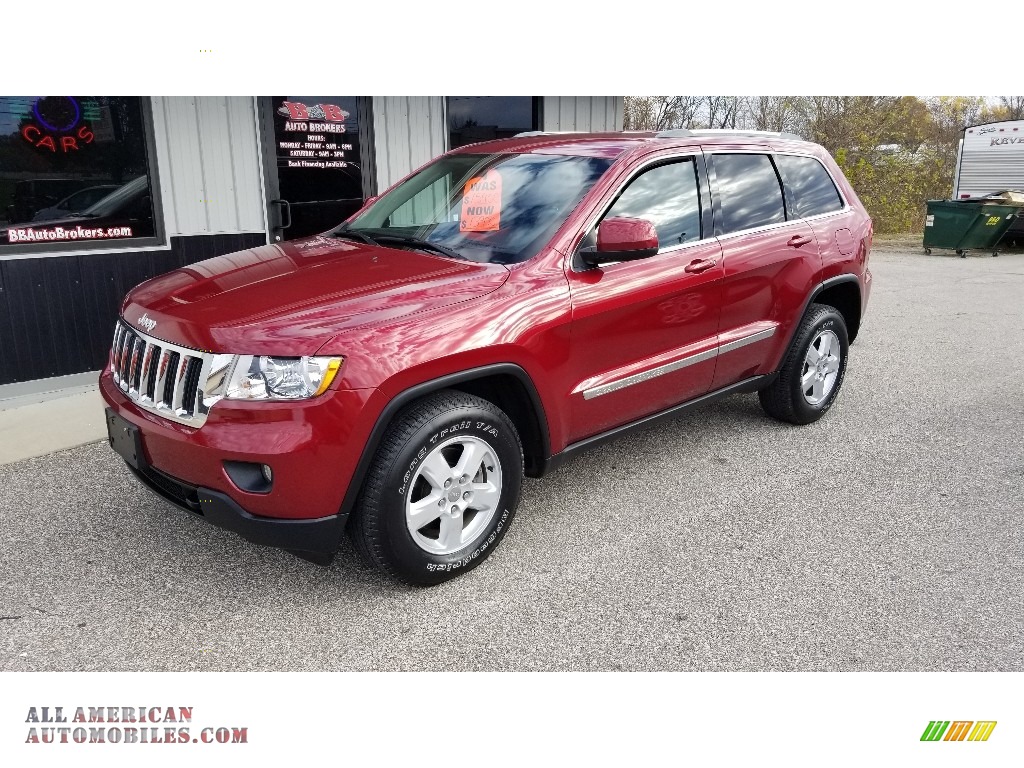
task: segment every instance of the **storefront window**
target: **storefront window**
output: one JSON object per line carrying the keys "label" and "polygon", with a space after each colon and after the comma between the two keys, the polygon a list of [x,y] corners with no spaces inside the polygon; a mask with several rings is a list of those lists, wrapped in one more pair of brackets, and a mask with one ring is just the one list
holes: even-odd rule
{"label": "storefront window", "polygon": [[511,137],[518,133],[538,129],[540,122],[539,98],[535,97],[454,96],[447,98],[449,149],[478,142]]}
{"label": "storefront window", "polygon": [[52,96],[46,97],[0,97],[0,255],[11,251],[62,250],[100,245],[108,248],[112,241],[154,239],[156,235],[151,172],[142,101],[139,97],[113,97]]}

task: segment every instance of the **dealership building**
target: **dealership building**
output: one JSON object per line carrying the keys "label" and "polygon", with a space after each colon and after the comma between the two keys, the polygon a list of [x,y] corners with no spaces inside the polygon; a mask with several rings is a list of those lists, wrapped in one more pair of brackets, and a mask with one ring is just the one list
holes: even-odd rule
{"label": "dealership building", "polygon": [[343,221],[364,202],[432,158],[458,146],[528,131],[605,131],[622,129],[623,97],[354,97],[330,96],[221,97],[0,97],[0,397],[87,382],[105,363],[120,302],[133,286],[154,276],[213,256],[319,233]]}

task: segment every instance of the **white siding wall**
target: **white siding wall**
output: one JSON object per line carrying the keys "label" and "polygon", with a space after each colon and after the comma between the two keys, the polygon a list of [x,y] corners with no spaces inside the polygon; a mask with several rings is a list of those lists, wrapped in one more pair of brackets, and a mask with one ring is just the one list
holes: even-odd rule
{"label": "white siding wall", "polygon": [[443,97],[397,96],[373,97],[374,138],[376,154],[377,188],[379,192],[385,189],[431,159],[443,153],[446,148],[446,130]]}
{"label": "white siding wall", "polygon": [[548,131],[582,131],[587,132],[618,131],[622,130],[623,120],[623,96],[552,96],[543,98],[542,129]]}
{"label": "white siding wall", "polygon": [[250,97],[152,97],[158,171],[165,226],[168,236],[266,231],[254,98]]}

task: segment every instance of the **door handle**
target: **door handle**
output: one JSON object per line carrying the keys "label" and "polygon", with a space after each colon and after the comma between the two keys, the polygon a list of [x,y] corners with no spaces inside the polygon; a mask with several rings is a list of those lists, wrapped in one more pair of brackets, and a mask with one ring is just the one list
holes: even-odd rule
{"label": "door handle", "polygon": [[698,259],[691,262],[684,267],[684,271],[688,273],[699,273],[714,268],[717,264],[717,259]]}
{"label": "door handle", "polygon": [[787,245],[791,247],[800,247],[804,245],[808,244],[812,242],[812,238],[807,236],[795,235],[788,241]]}
{"label": "door handle", "polygon": [[274,200],[270,203],[282,206],[282,222],[279,228],[283,230],[289,228],[292,223],[291,210],[289,201],[281,199],[282,200]]}

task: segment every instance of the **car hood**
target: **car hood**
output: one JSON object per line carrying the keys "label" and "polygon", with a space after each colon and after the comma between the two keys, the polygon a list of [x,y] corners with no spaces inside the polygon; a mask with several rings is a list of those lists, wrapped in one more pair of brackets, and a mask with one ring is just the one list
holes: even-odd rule
{"label": "car hood", "polygon": [[507,267],[463,261],[412,250],[371,246],[324,236],[315,237],[240,251],[186,266],[138,285],[127,297],[121,311],[125,321],[157,338],[198,349],[243,354],[311,355],[340,332],[475,299],[499,288],[509,276]]}

